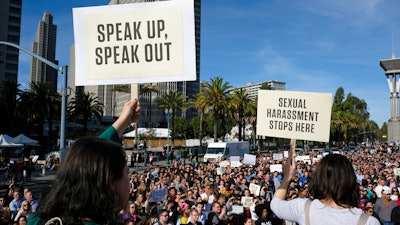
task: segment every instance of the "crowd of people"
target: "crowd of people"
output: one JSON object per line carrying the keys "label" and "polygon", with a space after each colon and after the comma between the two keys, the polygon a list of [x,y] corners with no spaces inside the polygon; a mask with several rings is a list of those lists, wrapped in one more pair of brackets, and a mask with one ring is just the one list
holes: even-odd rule
{"label": "crowd of people", "polygon": [[137,121],[140,113],[140,104],[136,99],[126,102],[120,118],[97,138],[90,137],[77,140],[69,150],[57,173],[56,179],[48,190],[41,195],[38,204],[25,194],[25,189],[17,191],[12,187],[6,196],[13,196],[13,200],[1,206],[2,212],[9,213],[10,223],[27,221],[27,225],[58,224],[81,224],[90,225],[105,224],[154,225],[240,225],[311,224],[335,224],[396,224],[400,221],[399,194],[399,169],[400,154],[391,152],[389,146],[380,145],[359,151],[325,155],[321,152],[309,152],[307,161],[304,157],[278,157],[272,154],[259,154],[253,163],[236,167],[225,166],[222,170],[218,162],[203,163],[196,159],[186,164],[176,162],[166,167],[151,167],[143,173],[134,172],[129,174],[124,149],[118,143],[123,132],[130,123]]}
{"label": "crowd of people", "polygon": [[35,213],[38,205],[38,200],[34,198],[34,197],[31,191],[28,187],[11,183],[3,196],[0,196],[0,224],[22,225],[26,225],[28,218]]}

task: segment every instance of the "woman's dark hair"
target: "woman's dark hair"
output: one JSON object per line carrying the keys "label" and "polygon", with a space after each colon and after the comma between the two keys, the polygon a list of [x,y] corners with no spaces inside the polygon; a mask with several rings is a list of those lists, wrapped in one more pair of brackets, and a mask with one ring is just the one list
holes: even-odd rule
{"label": "woman's dark hair", "polygon": [[65,157],[49,192],[39,204],[37,211],[41,219],[40,224],[45,224],[48,219],[55,217],[60,217],[65,224],[83,224],[83,219],[88,218],[99,224],[115,224],[119,223],[118,214],[123,204],[117,194],[111,186],[111,180],[118,180],[123,178],[123,170],[126,166],[125,153],[120,145],[112,142],[97,138],[90,137],[77,140],[69,150]]}
{"label": "woman's dark hair", "polygon": [[349,207],[357,207],[360,199],[359,192],[359,186],[357,182],[354,170],[349,160],[345,156],[338,154],[328,154],[319,162],[311,180],[309,192],[316,199],[325,199],[330,198],[337,204],[341,206]]}

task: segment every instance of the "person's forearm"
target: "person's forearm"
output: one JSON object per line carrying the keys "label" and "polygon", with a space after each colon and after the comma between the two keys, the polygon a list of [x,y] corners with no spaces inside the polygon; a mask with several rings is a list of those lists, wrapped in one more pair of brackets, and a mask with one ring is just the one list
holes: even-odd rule
{"label": "person's forearm", "polygon": [[278,198],[284,200],[286,199],[287,190],[289,183],[290,180],[288,178],[284,178],[279,187],[275,192],[273,197],[276,198]]}
{"label": "person's forearm", "polygon": [[126,129],[131,123],[130,121],[125,120],[121,119],[117,119],[117,121],[115,121],[112,125],[116,130],[118,132],[118,136],[121,137],[123,133]]}

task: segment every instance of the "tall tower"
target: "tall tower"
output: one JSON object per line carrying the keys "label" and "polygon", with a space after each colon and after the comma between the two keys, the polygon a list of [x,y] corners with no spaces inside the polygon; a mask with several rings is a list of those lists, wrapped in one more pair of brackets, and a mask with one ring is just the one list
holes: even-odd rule
{"label": "tall tower", "polygon": [[400,58],[395,58],[393,55],[392,59],[380,60],[380,66],[384,69],[387,79],[391,95],[390,96],[391,113],[391,117],[388,122],[388,142],[392,142],[400,140],[400,128],[399,105],[399,95],[400,81],[396,78],[400,73]]}
{"label": "tall tower", "polygon": [[[32,51],[38,55],[43,57],[56,64],[59,62],[55,59],[56,49],[56,44],[57,26],[53,24],[53,17],[49,12],[45,12],[42,19],[39,23],[36,33],[36,41],[33,42],[32,47]],[[32,56],[31,63],[31,72],[30,70],[31,77],[30,82],[34,82],[41,83],[50,82],[53,86],[53,90],[57,92],[57,86],[58,72],[53,68],[45,64]]]}
{"label": "tall tower", "polygon": [[[0,0],[0,40],[10,42],[19,45],[20,39],[21,15],[22,4],[22,0]],[[4,45],[0,45],[0,82],[7,80],[12,80],[17,82],[18,68],[19,50],[13,47]]]}

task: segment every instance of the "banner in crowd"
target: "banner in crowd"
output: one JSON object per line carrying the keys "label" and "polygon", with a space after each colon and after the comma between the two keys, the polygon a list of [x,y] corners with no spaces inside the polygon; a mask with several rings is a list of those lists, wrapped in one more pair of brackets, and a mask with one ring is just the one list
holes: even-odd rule
{"label": "banner in crowd", "polygon": [[270,164],[270,171],[273,172],[277,171],[277,172],[281,173],[282,171],[282,164]]}
{"label": "banner in crowd", "polygon": [[173,1],[164,1],[111,5],[91,7],[73,8],[73,15],[75,47],[75,86],[117,84],[142,83],[178,81],[191,81],[196,80],[196,61],[194,17],[194,0],[175,0]]}
{"label": "banner in crowd", "polygon": [[259,187],[261,186],[256,184],[250,183],[249,188],[250,193],[256,195],[254,196],[259,196],[261,187]]}
{"label": "banner in crowd", "polygon": [[253,197],[246,197],[242,196],[241,199],[241,203],[243,206],[243,207],[247,208],[251,206],[253,203]]}
{"label": "banner in crowd", "polygon": [[166,188],[162,188],[164,189],[159,189],[153,190],[151,191],[151,195],[149,201],[149,202],[153,202],[164,201],[166,200],[168,193],[168,189]]}
{"label": "banner in crowd", "polygon": [[264,90],[259,90],[258,94],[257,129],[257,135],[292,139],[307,140],[323,142],[329,142],[330,126],[332,99],[332,94],[328,93],[297,92],[291,91]]}
{"label": "banner in crowd", "polygon": [[244,154],[243,164],[251,165],[255,165],[256,161],[256,156],[251,154]]}

